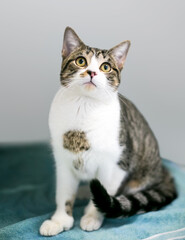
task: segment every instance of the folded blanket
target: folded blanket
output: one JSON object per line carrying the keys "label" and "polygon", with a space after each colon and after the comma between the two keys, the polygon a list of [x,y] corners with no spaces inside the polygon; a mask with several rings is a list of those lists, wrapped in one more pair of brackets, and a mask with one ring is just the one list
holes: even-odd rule
{"label": "folded blanket", "polygon": [[101,229],[93,232],[85,232],[80,229],[79,224],[80,218],[83,213],[84,207],[87,203],[87,200],[77,199],[74,209],[74,213],[75,223],[74,227],[70,230],[53,237],[43,237],[39,235],[39,227],[44,220],[51,216],[55,208],[55,178],[54,163],[51,151],[47,144],[32,144],[21,146],[1,146],[0,149],[0,240],[16,240],[26,239],[35,240],[40,239],[87,240],[98,239],[105,240],[128,240],[151,239],[161,240],[164,239],[185,239],[185,172],[176,164],[166,160],[163,160],[164,163],[171,172],[175,179],[178,190],[178,198],[169,205],[158,211],[142,214],[127,218],[119,219],[106,219]]}

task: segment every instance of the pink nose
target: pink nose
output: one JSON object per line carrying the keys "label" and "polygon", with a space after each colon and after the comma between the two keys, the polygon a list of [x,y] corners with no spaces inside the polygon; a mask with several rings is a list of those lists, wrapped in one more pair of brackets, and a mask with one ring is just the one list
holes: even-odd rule
{"label": "pink nose", "polygon": [[92,78],[98,74],[95,72],[93,72],[89,70],[87,72],[91,77]]}

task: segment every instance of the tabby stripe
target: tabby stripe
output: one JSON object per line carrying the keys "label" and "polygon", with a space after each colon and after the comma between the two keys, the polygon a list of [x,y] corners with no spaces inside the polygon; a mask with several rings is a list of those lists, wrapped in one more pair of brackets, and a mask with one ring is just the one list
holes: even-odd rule
{"label": "tabby stripe", "polygon": [[[145,190],[132,194],[127,195],[122,195],[115,197],[110,196],[105,189],[98,180],[92,180],[90,184],[91,191],[93,196],[93,201],[95,205],[101,213],[102,212],[107,217],[115,218],[121,216],[131,216],[135,214],[140,211],[144,211],[147,212],[153,210],[157,210],[164,206],[168,204],[176,197],[176,193],[174,191],[173,195],[169,196],[168,196],[164,193],[163,193],[158,189],[154,189],[153,192],[159,195],[159,199],[157,198],[156,197],[154,193],[153,197],[150,192],[151,190]],[[125,201],[119,198],[122,196],[124,196],[125,200]],[[130,202],[131,207],[129,206],[128,202]]]}
{"label": "tabby stripe", "polygon": [[131,216],[137,213],[140,208],[141,210],[141,204],[139,200],[137,199],[132,195],[131,194],[128,198],[127,196],[128,199],[131,203],[131,208],[129,212],[126,212],[127,217],[128,216]]}
{"label": "tabby stripe", "polygon": [[62,72],[64,72],[68,66],[69,64],[70,63],[76,59],[70,59],[65,65],[62,70]]}
{"label": "tabby stripe", "polygon": [[87,46],[86,54],[88,55],[91,51],[94,55],[94,53],[93,50],[91,50],[93,49]]}
{"label": "tabby stripe", "polygon": [[117,74],[117,76],[120,83],[119,73],[117,69],[116,68],[112,68]]}

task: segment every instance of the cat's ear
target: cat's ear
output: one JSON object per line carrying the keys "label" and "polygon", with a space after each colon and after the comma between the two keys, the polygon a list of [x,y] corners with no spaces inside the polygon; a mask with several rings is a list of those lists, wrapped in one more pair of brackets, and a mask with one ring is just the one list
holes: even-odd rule
{"label": "cat's ear", "polygon": [[62,55],[63,58],[67,57],[68,55],[81,45],[85,45],[84,44],[72,28],[68,27],[65,29],[63,42]]}
{"label": "cat's ear", "polygon": [[122,42],[109,50],[109,53],[112,55],[116,62],[119,69],[121,70],[123,68],[126,58],[130,45],[131,44],[129,40]]}

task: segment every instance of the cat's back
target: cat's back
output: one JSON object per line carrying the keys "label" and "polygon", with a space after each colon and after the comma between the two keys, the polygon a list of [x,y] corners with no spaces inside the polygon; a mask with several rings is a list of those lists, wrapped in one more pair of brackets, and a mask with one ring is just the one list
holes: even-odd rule
{"label": "cat's back", "polygon": [[148,123],[145,118],[132,101],[125,97],[119,93],[118,95],[119,99],[120,107],[121,110],[120,115],[120,121],[128,128],[134,128],[134,125],[138,131],[142,129],[142,130],[151,131],[151,130]]}
{"label": "cat's back", "polygon": [[127,146],[127,155],[129,155],[131,151],[133,157],[134,154],[138,156],[145,156],[145,158],[140,159],[140,164],[142,162],[141,161],[145,161],[145,165],[149,164],[150,166],[151,164],[151,158],[153,163],[159,162],[159,149],[157,141],[155,136],[148,123],[142,114],[132,102],[126,98],[119,94],[119,99],[121,112],[120,117],[120,144],[121,146],[126,144]]}

